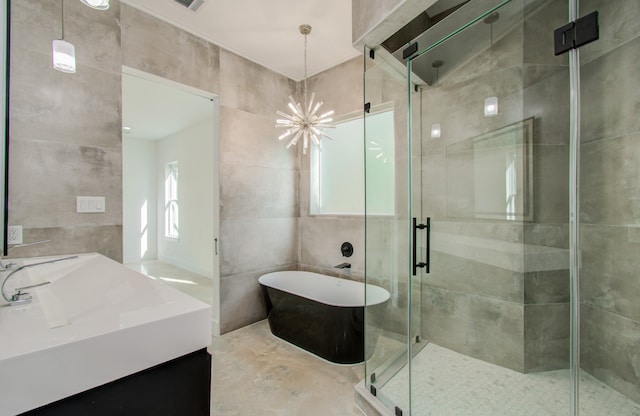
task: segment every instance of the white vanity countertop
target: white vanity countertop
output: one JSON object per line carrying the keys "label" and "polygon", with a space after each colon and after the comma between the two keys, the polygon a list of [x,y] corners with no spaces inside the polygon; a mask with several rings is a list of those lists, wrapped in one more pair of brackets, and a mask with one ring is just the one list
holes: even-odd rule
{"label": "white vanity countertop", "polygon": [[[0,307],[0,415],[14,415],[115,380],[206,347],[211,344],[211,306],[98,254],[84,254],[75,259],[23,269],[10,278],[5,291],[12,294],[14,288],[49,280],[51,284],[28,290],[33,296],[33,302],[24,305]],[[18,265],[45,261],[49,258],[32,258],[19,261]]]}

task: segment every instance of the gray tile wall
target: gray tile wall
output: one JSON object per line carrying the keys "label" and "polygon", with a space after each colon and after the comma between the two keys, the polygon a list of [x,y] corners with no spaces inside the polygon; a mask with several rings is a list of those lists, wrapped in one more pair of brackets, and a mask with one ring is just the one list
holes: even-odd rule
{"label": "gray tile wall", "polygon": [[[421,98],[413,101],[422,107],[422,129],[413,133],[422,136],[422,214],[432,217],[434,232],[480,239],[496,254],[483,260],[472,250],[466,255],[454,255],[442,250],[436,236],[432,240],[432,271],[423,280],[423,302],[422,327],[423,335],[442,346],[516,370],[526,372],[568,367],[568,270],[536,271],[542,263],[534,257],[538,246],[566,249],[568,245],[566,224],[568,206],[567,183],[568,167],[568,74],[566,58],[552,56],[552,29],[562,24],[561,1],[554,1],[527,17],[505,37],[495,40],[491,49],[478,51],[476,56],[443,77],[433,86],[424,88]],[[533,157],[533,221],[496,221],[453,218],[448,209],[446,147],[451,144],[532,117],[534,118]],[[482,100],[488,95],[498,95],[500,102],[500,115],[489,119],[482,114]],[[442,125],[442,138],[430,139],[430,125],[437,122]],[[511,253],[500,252],[505,243],[521,245],[522,250]],[[496,265],[502,256],[508,256],[503,263],[509,267]],[[552,92],[557,98],[549,99]]]}
{"label": "gray tile wall", "polygon": [[[12,2],[11,18],[10,121],[9,224],[24,226],[24,242],[51,240],[50,243],[12,249],[9,254],[14,257],[61,254],[75,252],[99,252],[117,260],[122,260],[121,100],[120,31],[118,25],[121,9],[116,1],[108,11],[98,12],[76,2],[66,2],[65,7],[65,39],[76,46],[77,73],[72,75],[58,72],[51,67],[51,42],[60,37],[61,3],[56,1]],[[106,212],[102,214],[75,214],[75,199],[77,195],[106,196]]]}
{"label": "gray tile wall", "polygon": [[[265,272],[294,267],[298,261],[298,157],[279,144],[274,126],[275,111],[286,106],[287,96],[296,90],[296,83],[134,8],[113,0],[108,11],[97,12],[77,2],[65,2],[65,38],[76,46],[78,72],[74,75],[61,74],[51,68],[51,41],[59,35],[60,2],[48,0],[35,2],[13,2],[12,29],[11,107],[12,115],[10,223],[24,225],[24,240],[52,239],[52,243],[17,249],[11,255],[21,256],[98,251],[117,260],[122,260],[121,78],[123,65],[216,94],[220,97],[220,147],[221,219],[220,223],[221,311],[221,331],[226,332],[264,318],[264,310],[256,278]],[[106,195],[107,214],[75,215],[75,195]]]}
{"label": "gray tile wall", "polygon": [[581,296],[581,367],[593,375],[634,400],[640,402],[640,369],[639,365],[640,319],[638,275],[640,260],[637,254],[640,247],[640,186],[638,182],[640,161],[640,124],[638,120],[640,97],[637,86],[640,82],[640,26],[635,20],[640,14],[640,3],[630,0],[611,2],[596,0],[584,0],[580,10],[589,11],[598,9],[601,30],[600,40],[581,48],[581,105],[582,109],[581,180],[580,205],[582,266],[580,270]]}
{"label": "gray tile wall", "polygon": [[220,258],[220,332],[224,333],[255,322],[266,316],[257,278],[266,272],[293,268],[297,262],[298,227],[297,174],[298,162],[296,154],[288,151],[278,142],[274,123],[276,110],[286,107],[287,96],[295,91],[296,83],[245,59],[132,8],[123,6],[123,57],[125,65],[217,94],[220,98],[220,142],[219,146],[220,210],[219,248]]}
{"label": "gray tile wall", "polygon": [[[303,270],[310,270],[344,278],[364,280],[364,216],[354,216],[310,215],[309,208],[310,194],[309,155],[303,155],[300,151],[299,218],[299,267]],[[363,101],[362,58],[357,57],[313,77],[308,80],[308,93],[315,92],[319,100],[324,101],[323,108],[335,110],[335,118],[362,110]],[[340,249],[342,242],[350,242],[354,248],[353,257],[343,258]],[[344,262],[351,262],[351,269],[337,269],[333,267]]]}

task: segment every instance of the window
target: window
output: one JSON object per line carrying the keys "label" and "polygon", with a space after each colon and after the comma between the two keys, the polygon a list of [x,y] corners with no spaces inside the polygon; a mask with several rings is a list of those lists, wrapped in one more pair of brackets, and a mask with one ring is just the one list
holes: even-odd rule
{"label": "window", "polygon": [[[333,140],[323,140],[321,151],[315,146],[311,147],[310,158],[311,196],[310,209],[311,214],[363,215],[365,210],[365,155],[366,157],[366,208],[368,214],[379,215],[393,215],[395,210],[395,155],[393,113],[392,109],[367,115],[364,123],[362,117],[353,118],[336,124],[336,128],[328,131]],[[364,147],[363,142],[365,126],[367,131]]]}
{"label": "window", "polygon": [[179,238],[179,214],[178,191],[178,162],[174,161],[166,164],[165,171],[165,236],[171,238]]}

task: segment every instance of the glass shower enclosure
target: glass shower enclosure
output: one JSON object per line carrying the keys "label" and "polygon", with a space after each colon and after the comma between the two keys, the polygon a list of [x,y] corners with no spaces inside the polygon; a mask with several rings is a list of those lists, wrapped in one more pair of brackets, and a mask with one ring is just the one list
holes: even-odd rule
{"label": "glass shower enclosure", "polygon": [[[439,0],[382,44],[365,49],[365,151],[378,152],[375,125],[367,120],[381,109],[393,108],[395,169],[394,214],[382,215],[366,210],[365,224],[366,246],[365,272],[367,282],[386,288],[392,295],[382,316],[368,309],[365,316],[367,336],[366,387],[393,415],[640,415],[640,139],[640,3],[636,0]],[[565,53],[555,55],[554,30],[597,10],[600,39]],[[367,206],[371,205],[378,181],[366,174]],[[557,32],[563,41],[572,35],[569,27]],[[367,158],[366,173],[375,168],[375,158]]]}

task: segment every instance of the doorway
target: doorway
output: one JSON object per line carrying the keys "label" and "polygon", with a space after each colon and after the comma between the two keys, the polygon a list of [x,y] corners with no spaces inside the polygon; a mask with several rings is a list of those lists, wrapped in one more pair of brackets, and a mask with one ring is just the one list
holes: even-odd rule
{"label": "doorway", "polygon": [[130,68],[123,68],[122,94],[123,128],[122,134],[123,158],[123,263],[155,280],[160,281],[214,306],[215,312],[214,285],[219,276],[217,253],[217,235],[219,224],[218,204],[217,133],[217,96]]}

